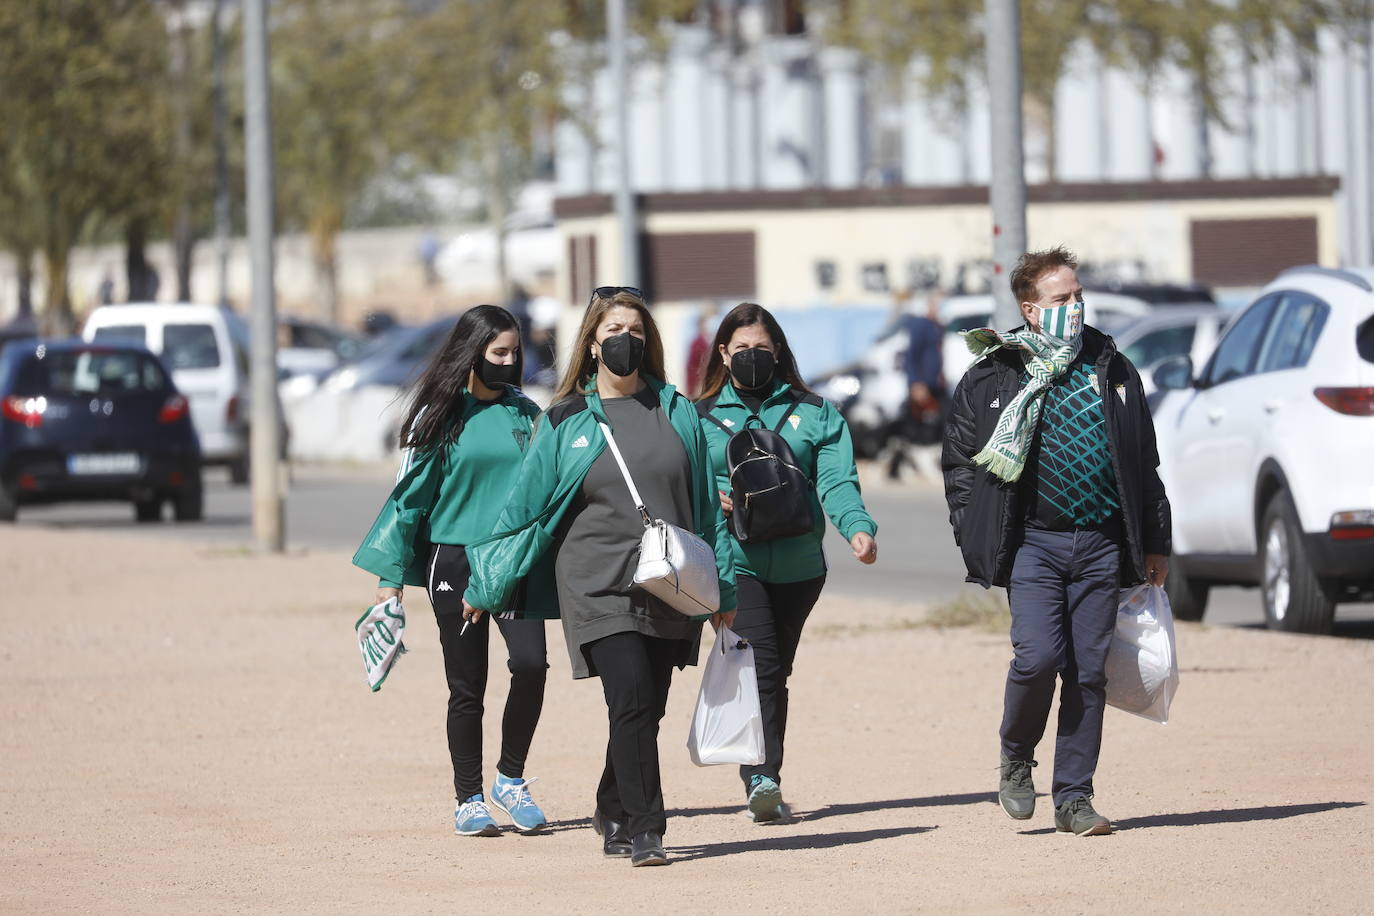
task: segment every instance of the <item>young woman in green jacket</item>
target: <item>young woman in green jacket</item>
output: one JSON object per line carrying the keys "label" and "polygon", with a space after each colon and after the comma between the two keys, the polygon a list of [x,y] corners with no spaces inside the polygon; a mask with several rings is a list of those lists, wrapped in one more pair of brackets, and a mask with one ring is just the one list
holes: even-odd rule
{"label": "young woman in green jacket", "polygon": [[[674,668],[696,663],[703,620],[729,621],[735,605],[733,557],[702,430],[692,404],[665,382],[660,333],[637,289],[605,286],[594,291],[569,363],[551,407],[541,419],[493,538],[468,546],[472,572],[464,602],[471,618],[506,604],[515,584],[551,558],[562,620],[575,678],[600,676],[608,709],[609,739],[593,820],[607,856],[630,857],[632,865],[662,865],[668,860],[661,841],[666,827],[656,740]],[[721,601],[718,614],[687,617],[630,585],[644,525],[599,424],[608,424],[650,515],[696,533],[715,549]]]}
{"label": "young woman in green jacket", "polygon": [[766,759],[761,765],[740,767],[750,811],[757,822],[776,820],[783,813],[780,783],[788,709],[788,683],[803,627],[824,586],[827,564],[822,548],[826,514],[850,544],[855,560],[871,565],[877,559],[876,524],[863,504],[848,426],[833,405],[811,392],[802,381],[782,330],[770,312],[755,303],[742,303],[725,316],[716,333],[705,370],[702,392],[697,405],[710,447],[722,506],[727,514],[733,510],[725,447],[733,434],[752,424],[780,432],[812,486],[807,495],[814,524],[810,533],[746,544],[731,536],[738,588],[738,613],[733,630],[753,645],[764,730]]}
{"label": "young woman in green jacket", "polygon": [[[416,384],[403,428],[404,459],[394,488],[352,562],[379,577],[377,602],[401,596],[403,585],[425,586],[436,615],[449,690],[447,732],[456,792],[455,829],[460,835],[496,836],[499,832],[482,791],[482,715],[487,678],[489,617],[467,623],[461,601],[470,574],[464,546],[490,534],[517,474],[539,408],[518,390],[523,362],[517,321],[507,310],[483,304],[465,312]],[[493,609],[506,612],[495,621],[507,645],[511,683],[503,717],[501,753],[490,801],[509,815],[519,832],[531,832],[546,824],[546,817],[533,800],[522,772],[542,707],[547,669],[544,621],[529,613],[524,595]]]}

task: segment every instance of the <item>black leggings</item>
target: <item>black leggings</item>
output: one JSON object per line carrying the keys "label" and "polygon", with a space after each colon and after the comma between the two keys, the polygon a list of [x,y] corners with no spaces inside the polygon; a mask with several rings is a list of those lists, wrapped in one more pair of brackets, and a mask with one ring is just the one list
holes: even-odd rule
{"label": "black leggings", "polygon": [[608,709],[609,733],[605,767],[597,791],[597,805],[603,816],[626,825],[631,837],[649,831],[662,835],[666,829],[657,741],[660,722],[664,714],[675,661],[682,655],[682,641],[651,637],[633,631],[600,638],[584,647],[601,680]]}
{"label": "black leggings", "polygon": [[765,741],[765,760],[761,765],[739,767],[747,792],[751,777],[762,774],[779,782],[784,754],[784,741],[788,712],[788,682],[804,625],[824,586],[826,576],[794,583],[767,583],[742,574],[737,580],[738,611],[732,629],[753,645]]}
{"label": "black leggings", "polygon": [[[465,549],[454,545],[435,545],[429,571],[429,593],[436,615],[449,690],[447,734],[454,775],[456,797],[460,801],[482,792],[482,733],[483,701],[488,675],[488,637],[492,615],[486,613],[463,633],[462,598],[469,577]],[[544,620],[497,619],[496,624],[506,642],[511,683],[502,723],[502,743],[498,771],[511,779],[523,777],[526,758],[541,714],[547,669]]]}

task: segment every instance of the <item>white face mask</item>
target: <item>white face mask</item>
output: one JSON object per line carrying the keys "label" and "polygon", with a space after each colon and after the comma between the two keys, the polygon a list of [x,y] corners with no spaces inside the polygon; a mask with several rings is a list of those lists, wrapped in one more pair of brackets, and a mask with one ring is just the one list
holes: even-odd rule
{"label": "white face mask", "polygon": [[1081,336],[1083,327],[1084,305],[1081,299],[1068,302],[1063,305],[1047,308],[1040,308],[1040,319],[1041,333],[1047,340],[1060,345],[1070,345]]}

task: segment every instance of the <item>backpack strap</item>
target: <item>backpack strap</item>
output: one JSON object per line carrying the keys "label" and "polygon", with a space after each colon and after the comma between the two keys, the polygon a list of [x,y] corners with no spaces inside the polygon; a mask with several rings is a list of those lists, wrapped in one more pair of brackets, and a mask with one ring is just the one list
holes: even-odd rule
{"label": "backpack strap", "polygon": [[783,427],[795,408],[806,400],[806,393],[791,389],[792,402],[772,431],[780,435]]}
{"label": "backpack strap", "polygon": [[718,395],[705,400],[696,402],[695,407],[700,417],[710,421],[726,432],[728,434],[733,435],[734,431],[719,419],[712,412],[718,399]]}

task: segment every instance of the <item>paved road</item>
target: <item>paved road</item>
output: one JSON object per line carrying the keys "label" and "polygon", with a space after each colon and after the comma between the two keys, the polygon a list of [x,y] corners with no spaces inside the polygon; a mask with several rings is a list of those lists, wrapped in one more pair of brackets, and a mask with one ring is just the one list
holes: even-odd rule
{"label": "paved road", "polygon": [[[832,529],[825,546],[832,565],[829,586],[836,593],[887,600],[945,601],[975,587],[964,584],[961,558],[950,537],[942,492],[928,485],[916,483],[899,486],[883,482],[869,486],[865,497],[880,526],[880,558],[876,565],[865,568],[852,559],[848,546]],[[353,548],[366,530],[391,483],[386,468],[345,469],[325,467],[296,468],[287,505],[287,537],[291,547]],[[222,471],[207,472],[206,519],[200,523],[135,524],[131,506],[123,504],[74,504],[21,509],[19,527],[82,528],[125,531],[136,536],[190,538],[229,543],[251,543],[251,511],[248,488],[231,486]],[[1214,589],[1206,623],[1260,627],[1264,621],[1257,591],[1238,588]],[[1340,606],[1335,629],[1337,635],[1374,638],[1374,604]]]}

